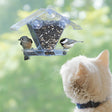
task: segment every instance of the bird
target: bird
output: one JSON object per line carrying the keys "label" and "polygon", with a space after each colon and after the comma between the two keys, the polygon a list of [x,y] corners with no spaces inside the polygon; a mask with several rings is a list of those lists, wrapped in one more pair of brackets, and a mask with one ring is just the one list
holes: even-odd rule
{"label": "bird", "polygon": [[[20,45],[24,48],[23,49],[27,50],[25,49],[31,49],[33,41],[31,41],[33,40],[27,37],[29,36],[21,36],[23,37],[19,37],[21,38],[17,40],[20,41]],[[24,52],[24,60],[28,60],[29,58],[29,56],[27,54],[26,56]]]}
{"label": "bird", "polygon": [[75,43],[82,43],[84,41],[79,41],[71,39],[65,38],[64,38],[60,40],[60,43],[64,49],[69,49],[73,47]]}

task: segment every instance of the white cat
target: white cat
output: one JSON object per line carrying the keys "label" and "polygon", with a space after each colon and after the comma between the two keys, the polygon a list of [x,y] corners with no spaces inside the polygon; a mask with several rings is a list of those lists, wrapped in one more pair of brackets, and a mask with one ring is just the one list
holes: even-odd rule
{"label": "white cat", "polygon": [[63,65],[60,71],[62,78],[64,90],[65,94],[72,100],[72,102],[76,104],[76,108],[75,108],[74,112],[112,112],[112,101],[110,97],[111,97],[112,93],[111,89],[112,85],[112,80],[111,73],[109,69],[109,54],[108,50],[106,50],[101,53],[95,58],[88,58],[84,56],[79,56],[72,59]]}

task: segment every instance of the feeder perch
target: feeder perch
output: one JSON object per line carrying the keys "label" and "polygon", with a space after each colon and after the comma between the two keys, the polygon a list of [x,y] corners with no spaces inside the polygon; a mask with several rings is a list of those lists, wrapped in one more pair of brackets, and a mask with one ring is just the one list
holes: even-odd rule
{"label": "feeder perch", "polygon": [[64,30],[67,25],[71,25],[72,26],[74,30],[80,30],[81,28],[80,26],[74,23],[67,18],[61,15],[55,11],[51,9],[39,9],[39,10],[35,12],[29,16],[13,25],[12,27],[11,25],[11,30],[16,30],[20,29],[23,25],[27,25],[31,34],[35,44],[37,48],[33,49],[31,49],[23,50],[24,54],[24,55],[31,56],[35,55],[38,56],[43,56],[60,55],[66,55],[67,51],[64,49],[55,49],[56,46]]}

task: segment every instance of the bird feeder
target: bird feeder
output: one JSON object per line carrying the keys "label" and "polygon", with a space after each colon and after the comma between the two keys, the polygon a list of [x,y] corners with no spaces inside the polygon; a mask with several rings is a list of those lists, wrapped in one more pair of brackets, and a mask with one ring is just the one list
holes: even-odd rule
{"label": "bird feeder", "polygon": [[80,26],[74,23],[67,18],[61,15],[55,11],[51,9],[39,9],[39,10],[35,12],[29,16],[13,25],[12,27],[11,25],[11,30],[16,30],[20,29],[23,25],[27,25],[28,27],[34,42],[36,46],[36,48],[24,50],[24,54],[28,56],[35,56],[33,55],[39,56],[43,56],[60,55],[66,55],[66,52],[68,52],[64,49],[55,49],[58,42],[64,30],[67,25],[71,25],[72,26],[74,30],[80,30],[81,28]]}

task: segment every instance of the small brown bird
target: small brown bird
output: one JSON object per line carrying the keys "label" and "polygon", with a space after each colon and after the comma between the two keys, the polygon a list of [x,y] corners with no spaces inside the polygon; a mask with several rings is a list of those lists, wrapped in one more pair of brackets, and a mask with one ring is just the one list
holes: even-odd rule
{"label": "small brown bird", "polygon": [[[29,38],[27,36],[23,36],[21,37],[19,38],[21,39],[17,39],[20,41],[20,45],[24,48],[22,49],[31,49],[31,48],[33,41]],[[29,58],[30,57],[24,54],[24,60],[28,60]]]}

